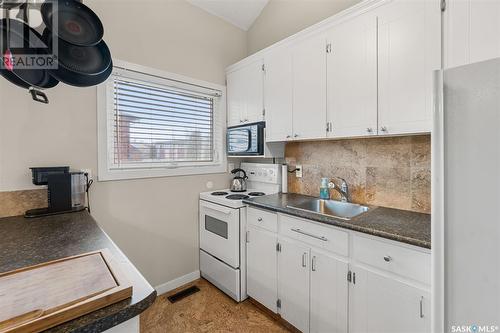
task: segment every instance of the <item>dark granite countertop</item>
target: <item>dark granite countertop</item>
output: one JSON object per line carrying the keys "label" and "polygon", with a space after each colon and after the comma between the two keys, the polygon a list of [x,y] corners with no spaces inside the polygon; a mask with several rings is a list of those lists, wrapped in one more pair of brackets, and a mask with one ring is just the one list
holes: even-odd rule
{"label": "dark granite countertop", "polygon": [[156,292],[126,257],[97,224],[93,218],[85,211],[83,212],[66,214],[47,217],[28,219],[21,216],[14,217],[0,218],[0,273],[53,260],[94,251],[106,248],[109,249],[133,285],[133,293],[131,298],[124,300],[47,330],[45,332],[55,333],[66,332],[101,332],[119,324],[138,315],[150,306],[156,298]]}
{"label": "dark granite countertop", "polygon": [[312,220],[323,223],[397,241],[429,249],[431,248],[431,214],[426,214],[383,207],[371,207],[369,211],[354,218],[348,221],[332,217],[287,207],[287,206],[299,203],[312,197],[304,195],[290,193],[286,194],[281,193],[243,200],[243,202],[249,205]]}

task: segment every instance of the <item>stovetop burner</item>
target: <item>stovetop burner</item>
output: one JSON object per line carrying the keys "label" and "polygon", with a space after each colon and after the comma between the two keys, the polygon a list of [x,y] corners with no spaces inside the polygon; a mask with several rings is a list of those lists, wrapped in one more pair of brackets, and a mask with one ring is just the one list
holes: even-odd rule
{"label": "stovetop burner", "polygon": [[263,192],[251,192],[247,194],[250,196],[263,196],[266,194]]}
{"label": "stovetop burner", "polygon": [[215,191],[217,192],[212,192],[211,195],[216,196],[221,196],[229,194],[227,193],[229,192],[219,191]]}
{"label": "stovetop burner", "polygon": [[231,194],[233,195],[229,195],[225,197],[226,199],[235,200],[241,200],[251,198],[247,195],[241,194]]}

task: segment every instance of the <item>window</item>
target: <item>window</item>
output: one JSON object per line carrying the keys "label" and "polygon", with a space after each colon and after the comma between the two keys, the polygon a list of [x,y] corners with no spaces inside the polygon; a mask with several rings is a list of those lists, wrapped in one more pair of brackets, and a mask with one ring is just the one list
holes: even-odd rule
{"label": "window", "polygon": [[223,144],[225,116],[225,87],[192,79],[174,74],[162,72],[127,63],[117,63],[109,80],[98,88],[99,152],[99,180],[106,180],[226,172],[226,163]]}

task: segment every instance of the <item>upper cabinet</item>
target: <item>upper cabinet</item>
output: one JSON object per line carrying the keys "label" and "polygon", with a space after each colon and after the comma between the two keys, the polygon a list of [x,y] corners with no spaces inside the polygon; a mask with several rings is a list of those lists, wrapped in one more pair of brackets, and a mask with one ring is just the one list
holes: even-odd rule
{"label": "upper cabinet", "polygon": [[262,60],[258,60],[228,73],[226,77],[227,81],[227,98],[228,126],[232,126],[264,120],[263,82],[264,72],[263,64]]}
{"label": "upper cabinet", "polygon": [[322,22],[318,26],[271,47],[246,60],[228,72],[228,95],[229,125],[235,125],[241,122],[259,120],[265,114],[267,142],[280,141],[410,134],[431,132],[432,124],[433,71],[441,68],[441,0],[387,0],[378,2],[361,2],[359,10],[332,18],[332,22]]}
{"label": "upper cabinet", "polygon": [[297,42],[292,48],[292,52],[293,92],[292,96],[293,106],[293,138],[298,139],[311,139],[324,138],[326,135],[326,68],[326,34],[317,34]]}
{"label": "upper cabinet", "polygon": [[287,48],[283,48],[271,53],[266,56],[264,60],[265,68],[264,89],[265,103],[266,139],[268,142],[279,141],[285,141],[291,138],[293,134],[292,123],[292,60],[291,51]]}
{"label": "upper cabinet", "polygon": [[380,7],[377,13],[378,19],[378,125],[379,134],[387,134],[392,135],[423,132],[431,132],[432,122],[433,71],[441,68],[441,55],[440,20],[441,14],[439,1],[431,0],[410,1],[406,0],[395,0],[385,5]]}
{"label": "upper cabinet", "polygon": [[372,13],[368,13],[342,23],[329,31],[328,36],[327,74],[328,82],[328,130],[327,135],[332,138],[377,135],[377,18]]}
{"label": "upper cabinet", "polygon": [[500,1],[496,0],[447,0],[443,18],[444,18],[444,55],[445,67],[449,68],[500,57],[500,12]]}

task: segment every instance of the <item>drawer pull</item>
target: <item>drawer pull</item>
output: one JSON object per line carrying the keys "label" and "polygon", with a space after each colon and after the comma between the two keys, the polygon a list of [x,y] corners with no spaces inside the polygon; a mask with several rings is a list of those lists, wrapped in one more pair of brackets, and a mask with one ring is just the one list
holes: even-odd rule
{"label": "drawer pull", "polygon": [[307,263],[307,254],[305,251],[302,256],[302,267],[306,267]]}
{"label": "drawer pull", "polygon": [[387,263],[388,262],[392,261],[392,257],[388,256],[384,256],[384,259]]}
{"label": "drawer pull", "polygon": [[260,217],[256,220],[259,222],[263,221],[262,220],[262,218]]}
{"label": "drawer pull", "polygon": [[423,301],[424,297],[422,296],[420,300],[420,318],[424,318],[423,307]]}
{"label": "drawer pull", "polygon": [[292,228],[291,231],[308,236],[322,241],[328,241],[328,239],[327,238],[323,236],[319,236],[309,233],[303,231],[297,228],[297,229]]}
{"label": "drawer pull", "polygon": [[312,262],[311,269],[312,271],[316,271],[316,256],[313,256],[312,258]]}

